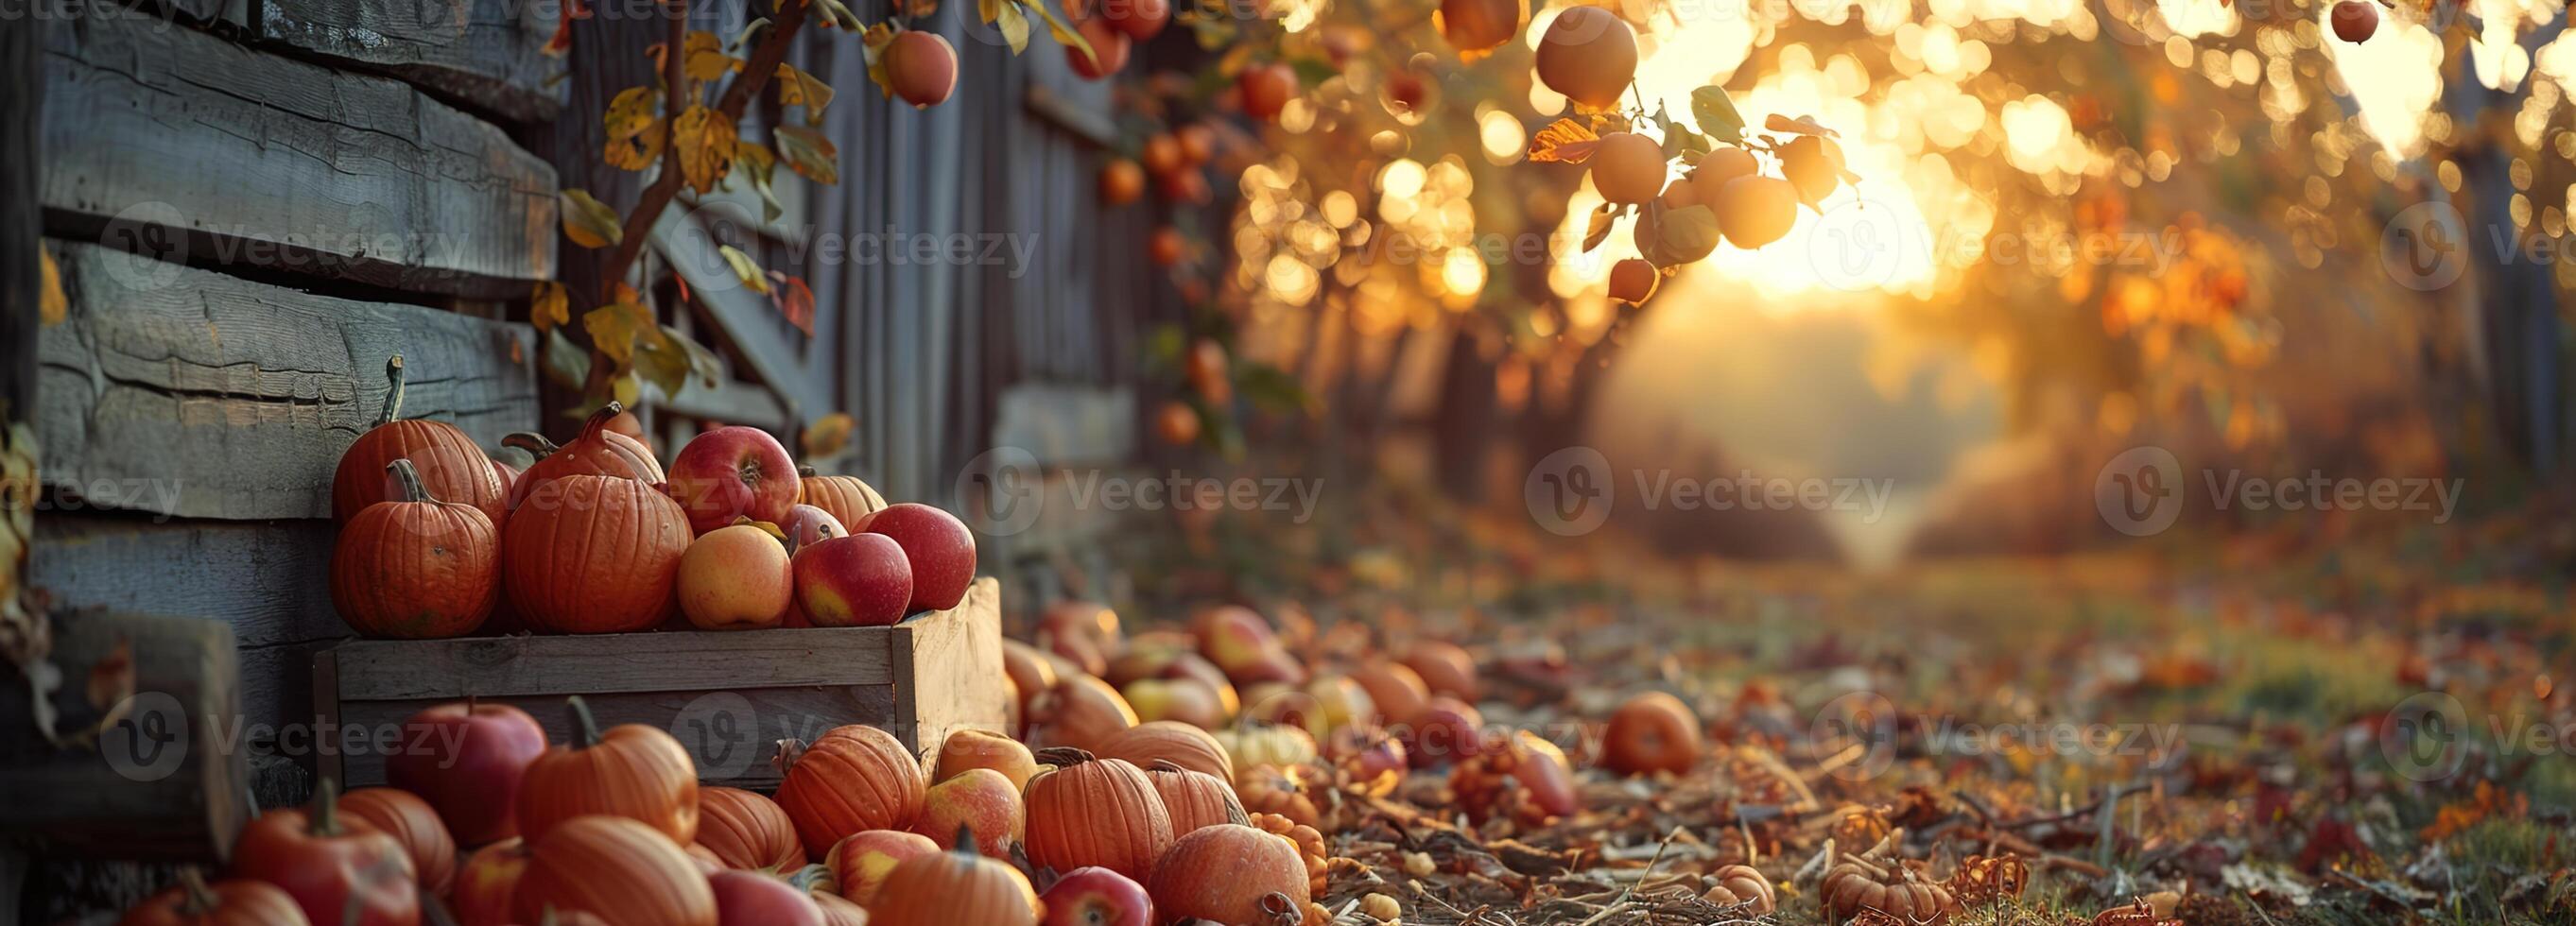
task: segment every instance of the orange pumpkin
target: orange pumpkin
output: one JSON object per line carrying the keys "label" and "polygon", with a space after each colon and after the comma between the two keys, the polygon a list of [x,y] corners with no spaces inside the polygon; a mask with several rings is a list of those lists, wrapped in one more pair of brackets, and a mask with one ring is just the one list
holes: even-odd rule
{"label": "orange pumpkin", "polygon": [[1235,766],[1228,752],[1215,736],[1198,727],[1175,721],[1151,721],[1114,734],[1103,745],[1099,755],[1124,760],[1141,768],[1152,768],[1158,762],[1167,761],[1182,768],[1207,774],[1229,783],[1235,779]]}
{"label": "orange pumpkin", "polygon": [[272,885],[253,880],[235,879],[208,884],[195,868],[181,870],[181,883],[153,896],[132,908],[119,921],[120,926],[307,926],[310,922],[291,895]]}
{"label": "orange pumpkin", "polygon": [[879,493],[861,479],[853,476],[815,476],[810,467],[802,467],[798,483],[801,503],[813,505],[829,513],[843,525],[855,525],[862,517],[887,508],[887,503]]}
{"label": "orange pumpkin", "polygon": [[588,474],[558,477],[545,493],[533,496],[511,516],[503,531],[505,588],[515,609],[539,628],[568,633],[632,632],[653,629],[676,612],[675,584],[679,562],[692,538],[686,514],[671,498],[640,480]]}
{"label": "orange pumpkin", "polygon": [[1168,760],[1159,760],[1146,772],[1166,808],[1175,838],[1203,827],[1223,823],[1244,823],[1248,818],[1244,805],[1227,782],[1205,773],[1180,767]]}
{"label": "orange pumpkin", "polygon": [[233,874],[278,886],[292,896],[309,920],[353,926],[413,926],[421,921],[419,894],[411,861],[402,843],[362,820],[339,814],[337,782],[323,779],[310,810],[293,808],[270,811],[250,821],[238,836],[233,851]]}
{"label": "orange pumpkin", "polygon": [[335,608],[346,623],[366,636],[419,639],[461,636],[483,624],[498,603],[500,590],[500,541],[493,520],[471,504],[441,501],[430,495],[412,461],[397,459],[386,467],[402,491],[396,499],[372,504],[348,520],[336,542],[331,562],[330,594]]}
{"label": "orange pumpkin", "polygon": [[729,868],[792,871],[805,867],[809,858],[786,812],[771,799],[753,792],[729,787],[711,787],[700,791],[700,817],[696,840]]}
{"label": "orange pumpkin", "polygon": [[550,911],[587,913],[618,926],[718,926],[717,906],[707,878],[663,832],[625,817],[591,815],[562,820],[531,840],[530,861],[516,888],[513,906],[521,922],[536,923]]}
{"label": "orange pumpkin", "polygon": [[1152,873],[1154,862],[1173,841],[1172,822],[1159,793],[1144,772],[1122,759],[1099,759],[1081,749],[1059,748],[1040,751],[1038,761],[1058,767],[1031,780],[1026,793],[1027,822],[1025,841],[1027,855],[1034,863],[1064,871],[1088,865],[1100,866],[1141,881]]}
{"label": "orange pumpkin", "polygon": [[1909,860],[1884,860],[1884,865],[1861,856],[1848,856],[1823,877],[1818,888],[1820,906],[1830,920],[1839,922],[1867,911],[1876,911],[1902,922],[1940,922],[1961,909],[1952,893]]}
{"label": "orange pumpkin", "polygon": [[398,489],[385,477],[386,467],[397,459],[411,461],[430,494],[448,501],[470,505],[482,511],[492,524],[501,524],[507,511],[498,473],[476,443],[454,424],[441,421],[399,419],[406,375],[400,354],[389,359],[387,372],[391,387],[378,422],[342,453],[332,481],[333,519],[343,525],[373,503],[398,499]]}
{"label": "orange pumpkin", "polygon": [[1174,843],[1155,868],[1148,886],[1158,920],[1195,918],[1230,924],[1299,924],[1311,895],[1307,870],[1298,846],[1288,838],[1243,825],[1226,824],[1197,829]]}
{"label": "orange pumpkin", "polygon": [[515,810],[520,834],[533,845],[551,828],[573,818],[589,815],[618,816],[638,821],[666,835],[676,849],[693,841],[699,827],[699,786],[692,759],[678,741],[659,728],[640,724],[622,724],[602,733],[583,699],[576,695],[566,699],[575,724],[574,743],[551,747],[529,763],[522,777]]}
{"label": "orange pumpkin", "polygon": [[954,850],[910,859],[896,866],[868,908],[870,926],[950,926],[955,923],[982,926],[1036,926],[1042,909],[1034,889],[1023,874],[1009,864],[977,855],[972,838],[960,836]]}
{"label": "orange pumpkin", "polygon": [[508,495],[508,505],[513,511],[542,486],[567,475],[592,474],[634,479],[650,484],[665,482],[667,475],[646,444],[610,426],[624,413],[623,405],[613,400],[591,414],[574,440],[559,446],[534,433],[514,433],[503,438],[504,444],[528,450],[537,460],[515,480]]}
{"label": "orange pumpkin", "polygon": [[1099,678],[1076,671],[1060,674],[1058,684],[1030,700],[1028,740],[1034,745],[1069,747],[1086,751],[1102,749],[1112,736],[1139,724],[1137,715],[1121,694]]}
{"label": "orange pumpkin", "polygon": [[1602,744],[1602,765],[1625,775],[1644,775],[1661,772],[1677,775],[1688,773],[1704,752],[1699,720],[1682,701],[1670,694],[1658,691],[1641,693],[1627,700],[1611,715]]}
{"label": "orange pumpkin", "polygon": [[867,926],[870,921],[868,911],[853,901],[829,893],[815,892],[809,895],[822,911],[826,926]]}
{"label": "orange pumpkin", "polygon": [[1717,883],[1703,896],[1706,901],[1722,906],[1730,907],[1750,905],[1744,912],[1755,915],[1774,913],[1777,905],[1775,889],[1771,882],[1756,869],[1742,864],[1731,864],[1718,869],[1709,876]]}
{"label": "orange pumpkin", "polygon": [[829,730],[809,745],[790,740],[782,742],[777,760],[783,779],[776,795],[777,803],[786,811],[810,858],[824,855],[845,836],[869,829],[905,830],[922,813],[927,789],[918,759],[887,731],[864,725],[849,725]]}
{"label": "orange pumpkin", "polygon": [[409,792],[394,788],[379,787],[355,789],[340,797],[339,809],[353,818],[362,820],[402,843],[415,869],[417,885],[433,894],[445,896],[457,870],[457,845],[434,809],[425,800]]}

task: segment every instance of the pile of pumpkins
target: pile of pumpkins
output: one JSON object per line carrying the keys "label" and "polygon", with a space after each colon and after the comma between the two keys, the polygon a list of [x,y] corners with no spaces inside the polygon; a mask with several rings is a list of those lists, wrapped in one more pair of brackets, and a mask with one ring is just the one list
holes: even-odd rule
{"label": "pile of pumpkins", "polygon": [[[326,780],[310,806],[268,811],[248,825],[237,840],[228,878],[210,883],[195,873],[128,912],[126,926],[191,923],[346,924],[373,926],[607,923],[617,926],[900,926],[1092,923],[1144,926],[1196,918],[1226,924],[1317,923],[1323,839],[1311,829],[1247,814],[1227,778],[1224,752],[1203,730],[1142,731],[1131,746],[1169,756],[1146,767],[1073,749],[1037,751],[996,732],[958,731],[924,762],[886,731],[860,724],[832,729],[810,743],[782,742],[776,795],[704,785],[683,746],[660,728],[630,724],[599,730],[579,697],[567,699],[577,729],[573,742],[548,746],[535,719],[510,705],[462,703],[434,706],[407,720],[405,740],[423,746],[388,758],[388,786],[340,792]],[[1013,853],[1033,870],[1058,872],[1042,899]]]}
{"label": "pile of pumpkins", "polygon": [[353,629],[370,637],[418,639],[515,632],[606,633],[675,628],[722,630],[793,626],[876,626],[959,604],[975,574],[975,542],[963,522],[933,505],[891,504],[855,476],[820,476],[799,467],[777,439],[756,427],[724,426],[698,434],[663,467],[631,414],[613,401],[590,416],[577,436],[559,447],[532,433],[505,439],[537,457],[524,473],[489,457],[462,430],[444,421],[401,418],[404,368],[398,355],[388,364],[391,387],[381,417],[340,458],[332,485],[332,513],[341,526],[331,563],[330,590],[336,610]]}
{"label": "pile of pumpkins", "polygon": [[[1117,614],[1096,604],[1060,603],[1041,614],[1033,643],[1005,640],[1011,732],[957,729],[919,756],[886,731],[858,724],[779,744],[775,794],[704,785],[687,751],[664,729],[631,724],[600,730],[580,697],[566,699],[573,741],[549,746],[538,722],[517,707],[473,701],[433,706],[406,720],[406,751],[387,757],[387,786],[340,793],[326,781],[310,806],[268,811],[237,839],[229,879],[208,883],[195,875],[131,911],[125,923],[543,924],[731,926],[735,924],[1045,924],[1322,926],[1331,856],[1324,834],[1355,822],[1334,792],[1385,794],[1411,770],[1447,768],[1445,798],[1473,820],[1541,826],[1582,810],[1573,764],[1557,746],[1527,731],[1495,733],[1476,715],[1477,664],[1451,642],[1417,640],[1392,658],[1304,660],[1266,617],[1237,605],[1204,608],[1182,628],[1123,635]],[[1612,773],[1667,776],[1691,772],[1707,758],[1701,723],[1678,698],[1647,692],[1623,703],[1607,724],[1596,761]],[[1768,881],[1748,867],[1722,869],[1709,899],[1765,913],[1775,905]],[[1358,909],[1383,922],[1399,918],[1396,897],[1380,892]]]}

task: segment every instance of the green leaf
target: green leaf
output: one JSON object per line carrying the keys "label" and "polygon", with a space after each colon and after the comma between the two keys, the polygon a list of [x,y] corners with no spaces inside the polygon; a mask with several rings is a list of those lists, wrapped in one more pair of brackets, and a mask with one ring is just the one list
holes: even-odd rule
{"label": "green leaf", "polygon": [[731,245],[721,245],[718,250],[738,279],[756,292],[767,294],[769,290],[767,277],[755,260],[746,253]]}
{"label": "green leaf", "polygon": [[1028,0],[1014,0],[1014,5],[1028,11],[1034,12],[1044,20],[1052,36],[1060,43],[1079,50],[1087,60],[1097,63],[1097,55],[1088,42],[1041,3]]}
{"label": "green leaf", "polygon": [[661,391],[665,398],[678,395],[685,387],[693,367],[688,352],[675,343],[668,328],[656,328],[648,336],[639,339],[631,367],[635,374]]}
{"label": "green leaf", "polygon": [[663,326],[665,341],[675,346],[687,357],[689,372],[696,377],[703,387],[711,389],[720,385],[727,378],[723,362],[712,350],[672,328]]}
{"label": "green leaf", "polygon": [[1148,331],[1142,346],[1144,358],[1148,371],[1178,371],[1182,355],[1188,344],[1188,336],[1180,326],[1175,324],[1163,324]]}
{"label": "green leaf", "polygon": [[1700,132],[1714,140],[1731,144],[1741,144],[1743,140],[1744,120],[1722,87],[1711,85],[1693,90],[1691,97],[1691,108]]}
{"label": "green leaf", "polygon": [[1287,62],[1299,78],[1301,84],[1304,88],[1312,89],[1341,74],[1341,69],[1333,65],[1327,60],[1311,57],[1299,57],[1291,59]]}
{"label": "green leaf", "polygon": [[1705,205],[1696,204],[1679,209],[1662,211],[1657,224],[1658,233],[1666,253],[1688,262],[1704,258],[1715,249],[1720,239],[1720,228],[1715,212]]}
{"label": "green leaf", "polygon": [[586,382],[591,364],[590,354],[565,336],[562,326],[547,328],[542,360],[545,374],[558,385],[568,389],[581,389]]}
{"label": "green leaf", "polygon": [[1239,365],[1236,375],[1237,384],[1243,395],[1257,407],[1270,412],[1311,412],[1315,406],[1314,399],[1294,376],[1275,366],[1261,363]]}

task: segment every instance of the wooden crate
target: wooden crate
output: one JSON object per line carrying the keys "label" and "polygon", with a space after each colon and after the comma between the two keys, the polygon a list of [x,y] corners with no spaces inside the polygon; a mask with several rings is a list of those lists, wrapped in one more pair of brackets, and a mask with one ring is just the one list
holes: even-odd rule
{"label": "wooden crate", "polygon": [[320,719],[348,749],[317,755],[317,771],[355,787],[383,784],[386,746],[377,732],[398,728],[411,714],[431,704],[474,698],[520,706],[538,719],[555,743],[569,740],[572,723],[562,699],[582,694],[602,726],[637,722],[668,730],[694,755],[705,782],[768,791],[779,782],[771,763],[779,738],[810,739],[837,725],[864,723],[885,728],[920,754],[936,748],[949,731],[967,726],[1001,730],[1005,717],[998,583],[982,577],[956,609],[916,615],[893,627],[784,629],[730,632],[661,632],[583,636],[517,636],[426,641],[362,640],[340,644],[314,658],[314,696]]}

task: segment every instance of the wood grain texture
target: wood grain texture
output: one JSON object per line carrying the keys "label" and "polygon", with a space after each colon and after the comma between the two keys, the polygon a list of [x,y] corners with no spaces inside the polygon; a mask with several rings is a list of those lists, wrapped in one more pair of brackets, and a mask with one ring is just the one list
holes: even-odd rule
{"label": "wood grain texture", "polygon": [[527,708],[559,742],[570,735],[563,696],[580,693],[602,724],[640,723],[668,730],[693,754],[704,780],[766,790],[779,780],[769,764],[779,738],[810,740],[833,727],[860,722],[885,728],[918,752],[934,749],[949,730],[968,725],[1002,728],[1003,705],[998,584],[980,578],[958,608],[917,615],[894,627],[785,629],[726,632],[678,631],[587,636],[474,638],[437,641],[347,641],[315,656],[312,677],[316,714],[376,747],[317,757],[318,771],[361,786],[382,781],[384,730],[426,706],[472,696]]}
{"label": "wood grain texture", "polygon": [[198,31],[128,16],[46,22],[46,161],[41,193],[50,231],[68,237],[95,237],[160,257],[481,298],[524,298],[532,282],[553,277],[558,206],[554,171],[493,127],[391,79],[346,74],[247,48]]}
{"label": "wood grain texture", "polygon": [[321,297],[82,244],[54,243],[71,303],[69,319],[42,332],[39,419],[45,480],[53,492],[88,505],[177,516],[232,519],[328,517],[331,475],[343,450],[372,424],[388,393],[382,372],[389,354],[403,353],[409,374],[404,416],[450,420],[485,448],[497,447],[503,433],[534,428],[538,416],[530,329],[421,307]]}
{"label": "wood grain texture", "polygon": [[246,752],[228,747],[241,719],[233,635],[223,623],[187,618],[111,613],[79,613],[57,622],[53,659],[70,677],[53,698],[63,732],[95,724],[107,710],[86,700],[88,669],[123,646],[131,657],[134,697],[122,703],[123,719],[106,727],[97,745],[61,747],[45,740],[25,718],[31,716],[26,685],[0,686],[0,717],[16,718],[0,728],[0,793],[44,798],[0,801],[0,831],[40,833],[74,848],[127,858],[222,859],[248,815]]}
{"label": "wood grain texture", "polygon": [[543,50],[554,29],[557,4],[506,0],[420,0],[404,4],[375,0],[265,0],[257,5],[255,32],[260,38],[391,74],[512,120],[541,121],[554,118],[562,109],[563,85],[548,86],[548,77],[564,68],[560,61],[547,57]]}

